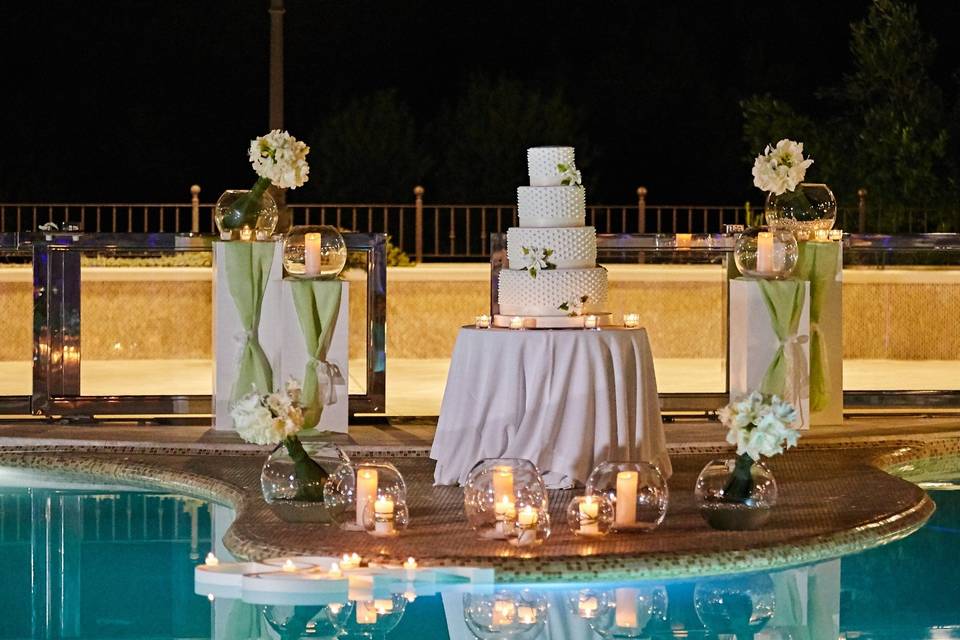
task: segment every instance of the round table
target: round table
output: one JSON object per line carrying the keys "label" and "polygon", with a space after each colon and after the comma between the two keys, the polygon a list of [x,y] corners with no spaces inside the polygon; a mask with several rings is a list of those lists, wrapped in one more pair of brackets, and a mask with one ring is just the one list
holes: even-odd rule
{"label": "round table", "polygon": [[651,351],[645,329],[622,328],[547,330],[478,329],[466,326],[459,332],[452,358],[431,456],[436,461],[435,482],[441,485],[464,483],[471,468],[484,458],[523,458],[535,462],[550,488],[566,488],[585,481],[596,464],[606,460],[641,460],[657,465],[666,478],[672,471],[666,447]]}

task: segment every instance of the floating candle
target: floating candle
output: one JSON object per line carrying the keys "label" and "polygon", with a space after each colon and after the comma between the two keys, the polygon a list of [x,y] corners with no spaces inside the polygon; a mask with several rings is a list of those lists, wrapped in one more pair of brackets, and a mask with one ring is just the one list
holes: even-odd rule
{"label": "floating candle", "polygon": [[282,570],[286,572],[297,572],[297,567],[292,560],[288,559],[282,564]]}
{"label": "floating candle", "polygon": [[355,605],[356,623],[360,625],[376,624],[378,617],[378,615],[373,601],[357,601]]}
{"label": "floating candle", "polygon": [[335,561],[331,566],[328,572],[328,577],[332,579],[339,579],[343,577],[343,573],[339,565]]}
{"label": "floating candle", "polygon": [[523,528],[532,528],[537,524],[539,517],[538,512],[531,506],[525,506],[519,511],[517,522]]}
{"label": "floating candle", "polygon": [[617,473],[616,482],[616,498],[615,523],[618,528],[624,528],[633,527],[636,522],[637,490],[638,475],[636,471],[622,471]]}

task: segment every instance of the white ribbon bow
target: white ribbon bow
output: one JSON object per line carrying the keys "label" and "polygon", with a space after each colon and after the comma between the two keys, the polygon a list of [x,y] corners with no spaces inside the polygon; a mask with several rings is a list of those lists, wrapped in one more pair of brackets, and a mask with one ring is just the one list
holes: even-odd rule
{"label": "white ribbon bow", "polygon": [[254,338],[254,330],[241,330],[234,334],[233,339],[237,348],[236,355],[235,369],[239,369],[247,344]]}
{"label": "white ribbon bow", "polygon": [[340,384],[345,384],[345,380],[337,364],[322,360],[312,358],[310,363],[315,369],[317,376],[317,399],[324,406],[335,404],[338,400],[335,385]]}
{"label": "white ribbon bow", "polygon": [[780,341],[780,346],[783,350],[785,361],[785,400],[794,405],[800,415],[801,424],[805,423],[802,405],[802,400],[809,397],[809,366],[802,366],[806,361],[802,346],[809,342],[809,335],[792,334]]}

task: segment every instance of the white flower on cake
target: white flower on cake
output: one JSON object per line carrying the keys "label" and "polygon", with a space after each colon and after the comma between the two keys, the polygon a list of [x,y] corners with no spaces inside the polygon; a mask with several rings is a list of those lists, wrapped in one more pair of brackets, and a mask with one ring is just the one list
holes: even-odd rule
{"label": "white flower on cake", "polygon": [[527,247],[523,246],[521,250],[524,262],[524,270],[528,271],[531,277],[536,278],[539,271],[556,269],[556,264],[549,261],[549,259],[555,252],[551,249],[534,246]]}
{"label": "white flower on cake", "polygon": [[580,171],[576,169],[573,164],[558,163],[557,169],[560,174],[561,178],[560,184],[564,186],[582,186],[582,180]]}
{"label": "white flower on cake", "polygon": [[249,151],[249,157],[255,171],[261,178],[267,178],[275,187],[294,189],[304,184],[308,179],[309,167],[305,159],[310,149],[305,143],[298,141],[287,132],[276,129],[251,141]]}
{"label": "white flower on cake", "polygon": [[781,139],[774,148],[768,144],[763,153],[757,156],[752,172],[754,179],[754,185],[760,189],[778,195],[794,190],[804,179],[807,168],[814,163],[813,159],[803,158],[803,144],[787,139]]}
{"label": "white flower on cake", "polygon": [[287,382],[284,392],[276,392],[263,396],[254,391],[242,397],[233,407],[230,413],[238,434],[245,441],[260,445],[278,444],[295,435],[303,429],[303,412],[299,404],[301,389],[300,383],[292,378]]}
{"label": "white flower on cake", "polygon": [[573,301],[566,301],[558,305],[558,310],[567,311],[569,317],[576,317],[582,315],[584,306],[589,299],[589,295],[584,295]]}
{"label": "white flower on cake", "polygon": [[755,391],[750,394],[720,409],[718,415],[722,424],[728,428],[726,439],[728,443],[736,445],[738,455],[747,454],[753,461],[759,461],[762,456],[769,457],[780,454],[787,448],[796,446],[800,434],[793,426],[798,422],[799,416],[794,406],[775,395],[766,397],[759,392]]}

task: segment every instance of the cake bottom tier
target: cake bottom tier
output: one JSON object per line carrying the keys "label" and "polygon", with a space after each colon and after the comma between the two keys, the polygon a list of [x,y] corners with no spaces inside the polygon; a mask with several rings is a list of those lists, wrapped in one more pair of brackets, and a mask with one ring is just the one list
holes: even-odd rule
{"label": "cake bottom tier", "polygon": [[498,298],[501,314],[513,316],[566,316],[601,311],[606,303],[608,286],[606,270],[600,267],[579,269],[559,269],[539,272],[535,278],[526,271],[505,269],[500,272]]}

